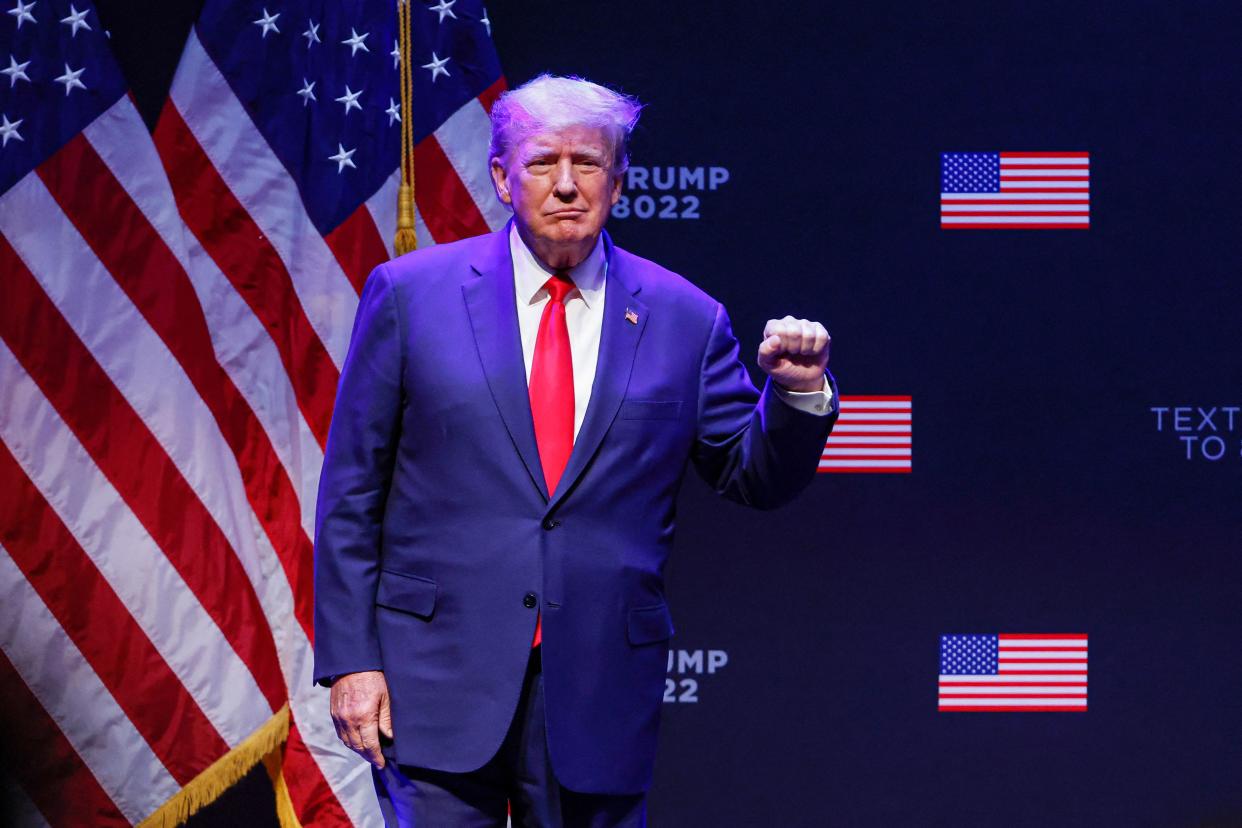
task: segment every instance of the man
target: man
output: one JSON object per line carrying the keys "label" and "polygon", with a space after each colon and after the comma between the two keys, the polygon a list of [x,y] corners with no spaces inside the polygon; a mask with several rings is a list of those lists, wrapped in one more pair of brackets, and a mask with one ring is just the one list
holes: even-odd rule
{"label": "man", "polygon": [[370,761],[388,825],[503,825],[508,803],[516,825],[644,825],[644,796],[651,780],[671,623],[661,573],[673,538],[675,498],[689,460],[722,495],[764,509],[788,500],[811,480],[836,412],[836,392],[826,371],[829,338],[821,324],[788,318],[768,322],[757,358],[769,381],[759,395],[745,371],[723,307],[682,278],[616,247],[602,230],[629,162],[625,142],[639,115],[638,102],[585,80],[544,76],[501,96],[492,110],[491,174],[499,199],[514,210],[513,222],[498,233],[422,250],[378,267],[367,281],[342,377],[322,474],[316,532],[316,681],[331,682],[333,720],[343,741]]}

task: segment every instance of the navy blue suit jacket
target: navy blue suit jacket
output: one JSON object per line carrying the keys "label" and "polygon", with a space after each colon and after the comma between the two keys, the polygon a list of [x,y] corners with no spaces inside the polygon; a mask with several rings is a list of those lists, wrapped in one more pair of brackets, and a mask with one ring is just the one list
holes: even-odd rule
{"label": "navy blue suit jacket", "polygon": [[548,743],[555,773],[562,785],[579,792],[620,794],[646,791],[651,781],[672,620],[664,596],[663,569],[673,541],[676,496],[689,462],[718,492],[739,502],[766,509],[789,500],[811,480],[836,413],[821,418],[789,407],[768,386],[759,394],[745,370],[723,306],[681,277],[605,242],[608,256],[604,316],[597,371],[587,412],[557,491],[546,492],[533,429],[516,312],[513,271],[506,230],[412,253],[376,268],[365,286],[341,380],[320,483],[315,542],[315,679],[362,670],[383,669],[391,695],[396,756],[400,763],[456,772],[478,769],[497,751],[515,711],[537,618],[525,599],[532,592],[543,615],[543,665]]}

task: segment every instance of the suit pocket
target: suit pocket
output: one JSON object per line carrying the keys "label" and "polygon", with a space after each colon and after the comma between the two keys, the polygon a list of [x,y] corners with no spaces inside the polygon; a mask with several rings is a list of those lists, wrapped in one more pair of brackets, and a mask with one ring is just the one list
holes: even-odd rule
{"label": "suit pocket", "polygon": [[375,603],[379,606],[429,619],[434,611],[438,590],[437,584],[429,579],[388,570],[381,569]]}
{"label": "suit pocket", "polygon": [[641,645],[666,640],[673,636],[674,630],[670,613],[665,602],[656,605],[634,608],[629,611],[627,628],[628,638],[632,645]]}
{"label": "suit pocket", "polygon": [[621,419],[657,420],[670,419],[677,419],[680,415],[683,401],[629,400],[624,400],[618,413]]}

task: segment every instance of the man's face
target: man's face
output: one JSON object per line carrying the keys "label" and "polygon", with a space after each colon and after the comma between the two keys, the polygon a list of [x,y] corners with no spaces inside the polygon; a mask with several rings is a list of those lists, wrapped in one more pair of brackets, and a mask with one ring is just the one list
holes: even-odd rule
{"label": "man's face", "polygon": [[591,251],[621,191],[621,177],[613,174],[613,158],[610,146],[602,129],[587,127],[572,127],[531,135],[509,150],[506,158],[492,158],[491,171],[500,200],[513,207],[517,227],[525,242],[546,265],[555,268],[568,268],[583,260]]}

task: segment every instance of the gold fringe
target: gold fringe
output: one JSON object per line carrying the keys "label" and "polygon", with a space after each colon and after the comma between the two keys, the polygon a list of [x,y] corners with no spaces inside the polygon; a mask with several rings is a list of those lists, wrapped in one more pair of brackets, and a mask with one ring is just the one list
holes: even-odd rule
{"label": "gold fringe", "polygon": [[281,828],[302,828],[294,808],[283,772],[283,752],[274,750],[263,758],[263,762],[273,785],[277,815]]}
{"label": "gold fringe", "polygon": [[[137,828],[174,828],[183,824],[200,809],[214,801],[268,755],[279,754],[283,743],[287,740],[290,723],[289,707],[286,703],[271,718],[233,749],[213,763],[139,824]],[[291,825],[282,818],[282,826]]]}
{"label": "gold fringe", "polygon": [[398,193],[397,216],[397,227],[394,240],[394,250],[399,257],[418,248],[414,220],[414,171],[412,129],[413,125],[412,94],[412,63],[408,56],[412,54],[412,43],[409,0],[397,0],[400,63],[399,72],[401,107],[401,182]]}

